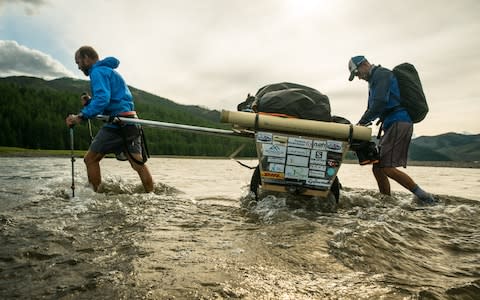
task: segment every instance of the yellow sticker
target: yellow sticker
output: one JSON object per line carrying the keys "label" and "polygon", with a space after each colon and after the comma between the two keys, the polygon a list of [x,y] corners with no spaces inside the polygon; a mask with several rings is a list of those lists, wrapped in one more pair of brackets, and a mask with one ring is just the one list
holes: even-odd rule
{"label": "yellow sticker", "polygon": [[284,173],[272,172],[264,171],[262,172],[261,173],[261,177],[277,179],[284,179]]}

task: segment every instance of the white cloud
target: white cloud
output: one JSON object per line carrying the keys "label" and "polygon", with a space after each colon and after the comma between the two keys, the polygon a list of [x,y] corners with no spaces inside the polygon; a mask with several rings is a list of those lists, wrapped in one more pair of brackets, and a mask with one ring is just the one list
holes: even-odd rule
{"label": "white cloud", "polygon": [[23,5],[24,13],[27,15],[33,15],[37,13],[38,12],[38,8],[46,3],[46,1],[42,0],[0,0],[0,11],[4,5],[9,4],[13,4],[17,5],[21,4]]}
{"label": "white cloud", "polygon": [[49,79],[61,77],[74,77],[73,73],[67,69],[59,62],[48,55],[37,50],[27,48],[27,47],[20,45],[15,41],[0,40],[0,76],[4,77],[8,76],[25,75],[39,77]]}

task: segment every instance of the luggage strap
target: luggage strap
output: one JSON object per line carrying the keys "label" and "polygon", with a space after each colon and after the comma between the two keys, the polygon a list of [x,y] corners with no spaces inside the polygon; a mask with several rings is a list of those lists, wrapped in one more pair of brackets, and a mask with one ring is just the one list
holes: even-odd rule
{"label": "luggage strap", "polygon": [[[144,165],[150,157],[144,132],[143,128],[141,126],[137,126],[141,140],[142,159],[141,161],[137,159],[132,155],[128,149],[128,145],[126,137],[125,127],[120,125],[120,130],[122,137],[124,145],[124,150],[132,160],[136,163],[140,165]],[[116,119],[114,118],[119,117],[134,118],[138,118],[135,111],[124,112],[120,113],[116,116],[111,116],[109,122],[121,124],[121,122],[118,118]]]}

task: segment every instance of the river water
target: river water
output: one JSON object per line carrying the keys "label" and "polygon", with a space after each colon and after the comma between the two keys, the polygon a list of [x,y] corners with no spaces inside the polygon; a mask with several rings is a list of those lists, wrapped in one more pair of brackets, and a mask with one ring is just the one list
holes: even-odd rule
{"label": "river water", "polygon": [[[393,197],[382,197],[376,190],[375,182],[368,167],[344,164],[340,169],[339,177],[343,187],[337,212],[324,211],[312,201],[284,196],[263,194],[256,203],[248,197],[248,185],[252,171],[231,160],[209,159],[153,158],[148,161],[155,181],[155,192],[144,195],[139,179],[127,163],[109,159],[102,160],[103,184],[101,193],[94,193],[87,185],[85,168],[79,158],[75,164],[76,197],[71,197],[71,167],[69,158],[3,158],[0,162],[0,299],[480,299],[480,169],[409,167],[406,171],[424,188],[439,196],[442,204],[432,207],[422,207],[416,204],[411,195],[397,185],[393,185]],[[245,160],[246,164],[254,166],[257,162]]]}

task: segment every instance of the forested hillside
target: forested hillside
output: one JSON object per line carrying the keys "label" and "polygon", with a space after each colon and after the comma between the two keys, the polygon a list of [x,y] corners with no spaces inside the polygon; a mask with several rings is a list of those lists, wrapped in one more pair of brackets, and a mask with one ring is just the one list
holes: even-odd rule
{"label": "forested hillside", "polygon": [[[480,161],[480,135],[466,135],[454,133],[446,133],[438,136],[424,136],[414,139],[413,142],[414,146],[418,149],[430,149],[432,155],[416,160],[424,160],[429,157],[433,156],[439,158],[444,157],[452,161]],[[435,159],[439,161],[444,159]],[[422,154],[426,154],[424,150]]]}
{"label": "forested hillside", "polygon": [[[69,136],[64,120],[68,113],[77,113],[80,109],[79,94],[89,90],[89,82],[70,78],[62,78],[49,81],[37,78],[20,76],[14,77],[0,78],[0,146],[18,147],[34,149],[69,149]],[[243,144],[248,144],[238,156],[256,156],[253,140],[175,131],[145,127],[150,153],[156,155],[227,156]],[[229,128],[231,125],[219,124],[220,112],[192,105],[180,105],[170,100],[130,87],[135,99],[136,110],[141,118],[166,122],[217,128]],[[480,161],[480,135],[465,135],[454,133],[448,133],[442,135],[427,137],[420,137],[412,140],[409,155],[410,160],[419,161]],[[87,125],[83,124],[75,127],[75,149],[85,150],[89,147],[90,137]],[[92,123],[94,134],[103,124],[95,119]],[[346,158],[356,159],[352,151]]]}
{"label": "forested hillside", "polygon": [[[69,149],[69,141],[68,130],[64,122],[67,113],[77,113],[80,109],[79,95],[84,91],[88,91],[90,85],[87,81],[64,78],[48,81],[36,78],[26,77],[9,77],[0,79],[0,146],[21,147],[33,149]],[[256,156],[253,141],[240,138],[226,137],[158,129],[145,127],[150,154],[163,155],[227,156],[241,145],[246,143],[249,145],[238,155],[243,156]],[[195,106],[185,106],[177,104],[172,101],[136,89],[131,87],[135,100],[136,110],[141,118],[160,121],[216,128],[229,128],[219,122],[219,112],[205,109]],[[90,136],[87,125],[83,124],[75,127],[75,149],[87,149],[90,141]],[[94,134],[103,123],[95,120],[92,122]]]}

